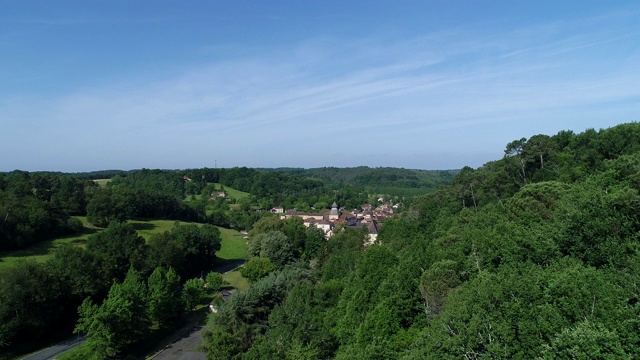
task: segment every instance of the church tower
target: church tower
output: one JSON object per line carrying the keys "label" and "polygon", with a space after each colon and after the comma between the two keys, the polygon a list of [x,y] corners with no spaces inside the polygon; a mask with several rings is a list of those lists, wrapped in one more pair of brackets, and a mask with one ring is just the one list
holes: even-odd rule
{"label": "church tower", "polygon": [[332,207],[329,214],[329,220],[336,220],[339,218],[340,214],[339,212],[337,203],[334,201],[332,205]]}

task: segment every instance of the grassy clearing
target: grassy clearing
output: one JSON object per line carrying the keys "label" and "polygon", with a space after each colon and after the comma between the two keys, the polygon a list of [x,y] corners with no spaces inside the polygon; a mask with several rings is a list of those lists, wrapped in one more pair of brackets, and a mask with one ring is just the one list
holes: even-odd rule
{"label": "grassy clearing", "polygon": [[95,179],[97,180],[92,180],[96,183],[101,187],[103,188],[106,187],[107,183],[108,183],[112,180],[110,179]]}
{"label": "grassy clearing", "polygon": [[191,223],[177,221],[173,220],[162,220],[140,219],[135,220],[128,220],[127,223],[131,224],[138,233],[141,236],[148,242],[153,235],[162,233],[166,231],[170,231],[176,223],[185,224],[189,224]]}
{"label": "grassy clearing", "polygon": [[243,277],[238,270],[235,270],[230,272],[223,274],[223,279],[232,287],[236,289],[241,291],[246,290],[249,286],[248,280]]}
{"label": "grassy clearing", "polygon": [[222,247],[216,254],[219,258],[227,260],[245,259],[246,257],[245,251],[247,246],[247,240],[243,239],[243,235],[239,232],[235,230],[227,229],[223,228],[219,228],[221,235],[221,243]]}
{"label": "grassy clearing", "polygon": [[[91,225],[85,217],[77,217],[83,222],[84,228],[82,233],[78,234],[58,237],[53,239],[36,243],[27,248],[12,251],[0,252],[0,269],[11,266],[20,260],[30,259],[40,262],[44,262],[51,257],[56,248],[68,244],[84,247],[88,238],[92,235],[104,229]],[[246,241],[238,231],[224,228],[219,228],[221,233],[221,242],[222,248],[216,255],[222,259],[229,260],[245,259]],[[146,241],[150,240],[152,236],[172,229],[176,221],[172,220],[142,220],[141,219],[128,221]],[[189,224],[185,222],[178,222],[181,224]]]}
{"label": "grassy clearing", "polygon": [[230,196],[238,200],[250,196],[250,194],[249,193],[234,189],[230,187],[225,186],[219,183],[214,183],[216,188],[216,189],[220,189],[224,186],[224,191]]}
{"label": "grassy clearing", "polygon": [[[219,183],[213,183],[217,191],[221,190],[224,186],[224,190],[227,195],[237,200],[239,200],[250,196],[250,194],[230,187],[225,186]],[[186,195],[185,198],[186,201],[201,201],[204,195],[200,194],[194,194],[196,195]],[[210,184],[212,183],[207,183]],[[193,196],[193,200],[192,197]]]}
{"label": "grassy clearing", "polygon": [[69,244],[83,247],[89,237],[100,230],[86,221],[86,217],[77,217],[83,222],[84,228],[82,233],[78,234],[63,236],[48,240],[36,243],[27,248],[10,251],[0,252],[0,269],[12,266],[18,261],[28,259],[40,262],[44,262],[50,258],[55,249],[64,245]]}
{"label": "grassy clearing", "polygon": [[185,197],[185,201],[192,201],[199,202],[202,200],[203,196],[202,194],[193,194],[191,195],[186,195]]}

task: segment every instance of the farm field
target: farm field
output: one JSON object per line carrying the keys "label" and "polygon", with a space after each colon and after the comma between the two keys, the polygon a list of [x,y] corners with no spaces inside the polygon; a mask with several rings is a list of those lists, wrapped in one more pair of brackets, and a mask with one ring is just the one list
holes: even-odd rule
{"label": "farm field", "polygon": [[243,239],[243,235],[239,232],[235,230],[223,228],[218,227],[221,233],[221,250],[218,251],[216,255],[221,259],[230,260],[245,259],[246,255],[245,251],[247,246],[247,240]]}

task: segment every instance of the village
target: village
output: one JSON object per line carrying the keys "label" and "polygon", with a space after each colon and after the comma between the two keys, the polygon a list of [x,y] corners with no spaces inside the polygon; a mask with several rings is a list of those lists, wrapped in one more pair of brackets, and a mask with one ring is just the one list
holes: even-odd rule
{"label": "village", "polygon": [[379,230],[385,220],[394,215],[394,209],[398,208],[401,204],[384,204],[384,198],[380,198],[377,200],[383,204],[374,208],[372,204],[363,204],[362,210],[354,209],[351,211],[338,207],[336,202],[333,203],[331,209],[316,213],[302,212],[294,209],[286,210],[281,207],[276,207],[270,210],[272,213],[280,215],[282,219],[286,219],[294,217],[301,217],[305,226],[310,227],[314,226],[324,231],[327,238],[331,237],[337,228],[356,229],[365,229],[368,233],[368,244],[372,244],[376,241]]}

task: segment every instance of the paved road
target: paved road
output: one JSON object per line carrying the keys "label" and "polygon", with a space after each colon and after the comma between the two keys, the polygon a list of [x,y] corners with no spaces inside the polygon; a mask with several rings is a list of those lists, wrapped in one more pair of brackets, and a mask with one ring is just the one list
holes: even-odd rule
{"label": "paved road", "polygon": [[68,350],[85,342],[84,336],[79,338],[76,336],[58,344],[44,349],[36,353],[29,355],[21,360],[46,360],[51,359],[55,356],[60,354]]}
{"label": "paved road", "polygon": [[154,360],[205,360],[206,358],[205,353],[197,350],[197,347],[202,343],[202,335],[203,325],[196,325],[184,336],[166,347],[162,352],[153,357]]}
{"label": "paved road", "polygon": [[[173,342],[168,345],[159,353],[154,356],[152,360],[206,360],[205,352],[200,352],[196,349],[202,342],[202,334],[203,326],[197,323],[202,318],[196,316],[189,321],[190,325],[188,325],[176,334],[185,334],[175,340],[165,339]],[[215,271],[223,273],[233,270],[244,264],[245,260],[240,260],[216,267]]]}
{"label": "paved road", "polygon": [[223,265],[215,266],[217,267],[211,271],[213,271],[221,273],[225,273],[234,270],[239,267],[245,263],[245,260],[236,260]]}

